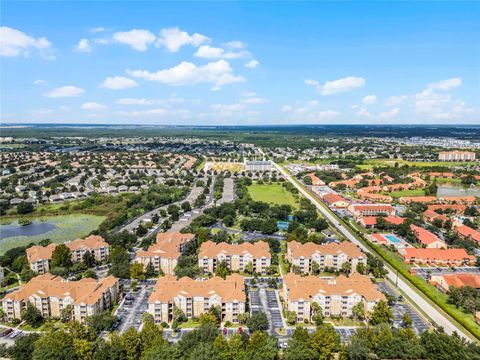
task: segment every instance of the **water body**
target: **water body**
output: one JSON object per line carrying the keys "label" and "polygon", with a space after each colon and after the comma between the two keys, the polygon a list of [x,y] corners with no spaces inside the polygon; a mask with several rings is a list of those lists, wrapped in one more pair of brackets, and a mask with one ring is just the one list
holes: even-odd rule
{"label": "water body", "polygon": [[25,225],[21,225],[16,221],[11,224],[5,225],[0,225],[0,240],[2,240],[10,237],[21,236],[32,236],[41,235],[53,230],[57,228],[57,226],[51,222],[46,221],[42,221],[34,220],[31,224]]}
{"label": "water body", "polygon": [[467,186],[467,187],[460,185],[444,184],[446,185],[438,185],[437,193],[437,197],[450,196],[475,196],[480,197],[480,186],[473,187],[471,188]]}

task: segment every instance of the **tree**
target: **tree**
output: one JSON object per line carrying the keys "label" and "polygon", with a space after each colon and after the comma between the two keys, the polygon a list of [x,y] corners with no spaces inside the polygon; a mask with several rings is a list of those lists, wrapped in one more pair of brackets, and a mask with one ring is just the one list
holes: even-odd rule
{"label": "tree", "polygon": [[191,205],[188,201],[186,201],[181,204],[181,207],[184,212],[188,212],[192,210]]}
{"label": "tree", "polygon": [[121,278],[126,279],[130,278],[130,258],[128,252],[123,248],[119,246],[115,246],[112,250],[110,257],[110,262],[113,264],[109,270],[109,274]]}
{"label": "tree", "polygon": [[27,214],[33,212],[34,210],[33,204],[23,202],[17,205],[17,213],[23,215],[23,214]]}
{"label": "tree", "polygon": [[73,308],[73,306],[72,305],[68,305],[61,310],[60,319],[62,322],[66,323],[72,320]]}
{"label": "tree", "polygon": [[385,323],[387,324],[391,322],[393,318],[393,314],[392,310],[385,301],[382,300],[377,303],[374,307],[372,313],[370,314],[369,323],[372,325],[377,325]]}
{"label": "tree", "polygon": [[63,268],[68,269],[72,266],[71,253],[70,249],[64,244],[60,244],[55,247],[55,248],[52,254],[51,267],[54,268]]}
{"label": "tree", "polygon": [[30,302],[28,302],[25,310],[23,310],[22,317],[28,324],[34,327],[36,327],[43,321],[43,317],[39,310]]}
{"label": "tree", "polygon": [[286,311],[286,320],[289,325],[295,325],[297,321],[297,313],[294,311]]}
{"label": "tree", "polygon": [[363,302],[359,302],[352,307],[352,313],[354,317],[360,320],[361,320],[365,319],[366,311],[365,312],[365,307]]}
{"label": "tree", "polygon": [[34,350],[35,343],[40,337],[40,335],[35,333],[31,333],[17,338],[15,342],[13,347],[10,349],[9,353],[10,357],[14,360],[28,360],[32,358],[32,354]]}
{"label": "tree", "polygon": [[94,347],[92,343],[87,340],[83,339],[74,339],[73,342],[73,347],[78,360],[91,360],[93,359]]}
{"label": "tree", "polygon": [[356,267],[356,271],[360,274],[364,275],[366,271],[366,269],[364,263],[360,262],[361,263],[358,263]]}
{"label": "tree", "polygon": [[141,352],[141,344],[140,337],[136,330],[131,326],[126,332],[120,335],[120,343],[126,354],[126,360],[136,360],[140,358]]}
{"label": "tree", "polygon": [[341,267],[341,272],[347,275],[349,274],[351,270],[351,266],[350,262],[344,262]]}
{"label": "tree", "polygon": [[253,313],[251,317],[246,321],[246,325],[252,334],[255,331],[265,331],[269,328],[269,324],[268,319],[266,314],[262,312],[256,312],[258,313]]}
{"label": "tree", "polygon": [[402,321],[401,326],[405,328],[411,328],[413,323],[413,322],[410,316],[406,313],[402,315]]}
{"label": "tree", "polygon": [[51,359],[60,360],[76,360],[76,355],[73,346],[73,340],[71,336],[63,330],[50,333],[44,335],[35,342],[34,349],[32,356],[32,360],[47,360]]}
{"label": "tree", "polygon": [[105,330],[111,329],[112,327],[118,320],[116,316],[112,315],[110,311],[107,310],[91,316],[87,316],[85,320],[87,325],[91,327],[95,333],[99,333]]}
{"label": "tree", "polygon": [[146,351],[151,348],[160,344],[163,344],[167,341],[163,339],[161,329],[155,324],[152,316],[149,314],[150,316],[145,317],[143,326],[140,335],[143,351]]}
{"label": "tree", "polygon": [[146,267],[145,274],[146,277],[149,278],[155,277],[156,275],[155,269],[152,263],[150,262],[149,262]]}
{"label": "tree", "polygon": [[322,309],[318,303],[316,302],[312,302],[311,304],[311,308],[313,313],[312,320],[317,326],[319,326],[323,324],[323,314]]}
{"label": "tree", "polygon": [[143,265],[140,263],[134,262],[130,267],[130,272],[131,278],[139,280],[144,280],[145,278],[145,276],[143,272]]}
{"label": "tree", "polygon": [[327,324],[317,328],[317,329],[312,335],[310,339],[310,346],[316,353],[319,359],[333,359],[334,353],[339,349],[340,343],[340,336],[331,325]]}
{"label": "tree", "polygon": [[88,249],[84,254],[82,260],[84,265],[88,268],[95,266],[95,259],[91,252]]}
{"label": "tree", "polygon": [[221,262],[217,264],[216,271],[215,270],[216,275],[225,279],[228,274],[229,276],[230,272],[230,271],[226,262],[225,261],[221,261]]}

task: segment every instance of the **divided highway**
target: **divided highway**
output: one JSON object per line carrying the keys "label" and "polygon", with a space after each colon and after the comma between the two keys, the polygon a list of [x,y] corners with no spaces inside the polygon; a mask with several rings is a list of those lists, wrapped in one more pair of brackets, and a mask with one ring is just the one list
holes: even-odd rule
{"label": "divided highway", "polygon": [[[446,333],[451,334],[455,331],[464,338],[470,341],[471,339],[461,330],[420,295],[408,284],[387,266],[388,273],[387,276],[414,303],[420,308],[439,326],[443,327]],[[369,248],[368,248],[363,244],[346,228],[339,222],[337,217],[331,213],[318,203],[318,200],[297,183],[281,166],[272,161],[272,165],[309,200],[313,203],[326,219],[328,219],[345,237],[358,246],[366,253],[372,253]],[[260,150],[262,154],[264,153]]]}

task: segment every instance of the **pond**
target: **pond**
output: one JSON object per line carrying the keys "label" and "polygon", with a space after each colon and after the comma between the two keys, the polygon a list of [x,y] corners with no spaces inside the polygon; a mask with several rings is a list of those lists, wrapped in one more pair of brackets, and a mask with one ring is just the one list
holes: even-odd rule
{"label": "pond", "polygon": [[21,226],[18,218],[12,219],[0,219],[0,255],[2,255],[5,251],[14,247],[23,246],[33,242],[35,243],[47,238],[56,243],[62,243],[84,237],[88,235],[94,230],[98,229],[99,225],[104,221],[105,217],[86,214],[72,214],[68,215],[49,216],[41,218],[32,218],[32,224]]}
{"label": "pond", "polygon": [[480,197],[480,186],[472,187],[471,188],[467,186],[447,184],[438,185],[437,193],[437,197],[450,196],[475,196]]}

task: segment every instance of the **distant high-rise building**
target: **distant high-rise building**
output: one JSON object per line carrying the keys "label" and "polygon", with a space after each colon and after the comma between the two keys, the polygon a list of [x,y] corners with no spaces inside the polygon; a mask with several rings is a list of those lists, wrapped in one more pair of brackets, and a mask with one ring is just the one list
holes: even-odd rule
{"label": "distant high-rise building", "polygon": [[476,156],[475,152],[463,151],[448,151],[444,152],[440,152],[439,155],[439,160],[442,161],[474,161],[476,157]]}

